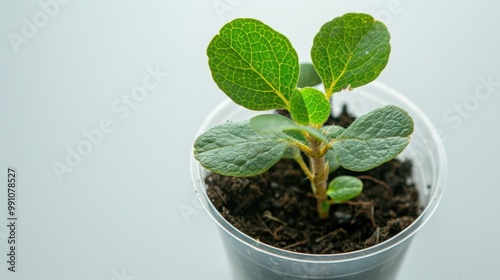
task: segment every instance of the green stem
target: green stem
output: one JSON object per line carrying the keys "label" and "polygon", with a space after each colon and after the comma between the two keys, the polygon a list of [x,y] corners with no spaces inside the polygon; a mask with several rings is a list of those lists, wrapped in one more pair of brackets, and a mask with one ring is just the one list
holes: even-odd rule
{"label": "green stem", "polygon": [[329,216],[329,207],[325,207],[325,205],[330,205],[324,202],[328,202],[327,189],[328,171],[328,167],[326,163],[324,155],[322,152],[322,143],[315,139],[311,139],[311,145],[312,155],[309,159],[310,161],[311,171],[314,179],[310,181],[317,201],[317,210],[318,214],[321,219],[327,219]]}
{"label": "green stem", "polygon": [[[299,164],[299,165],[308,178],[311,182],[314,180],[314,176],[310,170],[309,169],[307,165],[304,161],[301,155],[299,154],[298,156],[293,159]],[[314,188],[313,191],[314,192],[315,192]]]}

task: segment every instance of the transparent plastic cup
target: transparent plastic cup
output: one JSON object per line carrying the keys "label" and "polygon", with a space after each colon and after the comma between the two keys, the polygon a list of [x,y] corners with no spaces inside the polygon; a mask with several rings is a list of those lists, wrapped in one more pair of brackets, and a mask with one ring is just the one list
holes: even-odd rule
{"label": "transparent plastic cup", "polygon": [[[335,279],[340,280],[392,280],[396,278],[401,263],[413,236],[428,220],[435,210],[443,194],[447,167],[444,147],[434,127],[424,114],[408,99],[393,89],[379,82],[373,82],[369,85],[350,92],[337,93],[333,100],[333,110],[339,112],[342,104],[348,104],[349,111],[358,116],[383,105],[392,104],[405,108],[414,119],[415,129],[409,145],[398,158],[413,160],[413,180],[418,188],[422,213],[408,228],[392,238],[375,246],[362,250],[347,253],[322,255],[298,253],[279,249],[260,242],[241,232],[224,219],[214,207],[207,196],[204,179],[208,172],[192,157],[191,164],[192,176],[196,191],[205,209],[218,225],[222,237],[231,263],[234,279],[255,280]],[[214,109],[200,128],[199,134],[216,125],[231,120],[248,119],[254,115],[263,113],[248,110],[227,100]]]}

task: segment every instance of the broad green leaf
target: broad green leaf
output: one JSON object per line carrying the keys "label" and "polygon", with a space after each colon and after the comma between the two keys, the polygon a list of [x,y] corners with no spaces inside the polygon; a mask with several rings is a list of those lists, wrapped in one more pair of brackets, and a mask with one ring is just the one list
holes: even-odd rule
{"label": "broad green leaf", "polygon": [[331,181],[328,188],[327,192],[328,196],[332,199],[334,203],[341,203],[349,200],[356,197],[362,192],[363,188],[363,184],[361,180],[355,177],[349,176],[338,176]]}
{"label": "broad green leaf", "polygon": [[338,138],[345,130],[345,128],[337,125],[327,125],[329,126],[324,126],[322,129],[322,131],[330,141],[331,140]]}
{"label": "broad green leaf", "polygon": [[290,119],[286,117],[280,115],[274,114],[263,114],[254,117],[250,119],[250,124],[253,129],[259,133],[263,135],[272,135],[276,137],[288,140],[292,137],[296,140],[302,142],[302,138],[294,137],[294,133],[298,132],[302,133],[307,134],[323,142],[327,143],[328,139],[318,130],[314,128],[307,126],[301,126],[296,124]]}
{"label": "broad green leaf", "polygon": [[329,164],[329,173],[331,173],[338,169],[340,166],[335,156],[335,153],[330,148],[325,155],[325,159]]}
{"label": "broad green leaf", "polygon": [[336,140],[332,147],[340,165],[347,169],[354,171],[365,171],[378,166],[394,158],[402,152],[409,142],[409,137],[413,130],[413,121],[406,111],[394,105],[389,105],[376,109],[356,119]]}
{"label": "broad green leaf", "polygon": [[300,66],[300,70],[299,77],[297,85],[297,87],[301,88],[308,87],[313,87],[321,83],[321,79],[318,75],[312,63],[301,63]]}
{"label": "broad green leaf", "polygon": [[294,91],[291,99],[290,106],[290,112],[291,116],[298,124],[305,125],[321,125],[327,120],[329,115],[331,111],[331,107],[329,101],[322,92],[313,88],[307,87],[299,90]]}
{"label": "broad green leaf", "polygon": [[197,138],[194,144],[194,156],[205,168],[214,172],[230,176],[251,176],[259,174],[267,170],[281,159],[288,144],[278,139],[264,136],[258,133],[249,125],[249,121],[236,121],[218,125],[208,130]]}
{"label": "broad green leaf", "polygon": [[322,26],[318,34],[315,36],[311,53],[313,64],[324,84],[327,97],[330,97],[334,93],[346,89],[355,88],[366,84],[377,78],[388,62],[390,51],[390,35],[386,27],[382,22],[374,20],[370,15],[350,13],[340,17],[336,18]]}
{"label": "broad green leaf", "polygon": [[209,63],[213,78],[219,87],[236,103],[253,110],[288,109],[291,95],[297,84],[299,72],[298,55],[287,38],[263,23],[254,19],[237,19],[225,25],[209,44],[207,51]]}

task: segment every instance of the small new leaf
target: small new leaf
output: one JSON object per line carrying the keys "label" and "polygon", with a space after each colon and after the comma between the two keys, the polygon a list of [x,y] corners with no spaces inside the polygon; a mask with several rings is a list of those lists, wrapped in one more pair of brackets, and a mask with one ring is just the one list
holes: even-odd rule
{"label": "small new leaf", "polygon": [[294,160],[302,156],[299,149],[293,146],[288,146],[285,150],[284,154],[283,154],[282,158],[287,159],[294,159]]}
{"label": "small new leaf", "polygon": [[267,170],[282,158],[288,143],[279,140],[278,138],[268,137],[259,134],[249,125],[249,121],[237,121],[221,124],[209,129],[195,140],[194,147],[194,156],[205,168],[223,175],[234,176],[251,176],[259,174]]}
{"label": "small new leaf", "polygon": [[[290,119],[280,115],[274,114],[263,114],[254,117],[250,119],[250,124],[253,129],[257,132],[263,135],[272,135],[279,138],[286,140],[290,140],[290,137],[299,142],[303,142],[304,139],[302,135],[308,135],[317,139],[327,144],[328,140],[319,130],[308,126],[301,126],[296,124]],[[294,137],[298,131],[300,135]]]}
{"label": "small new leaf", "polygon": [[293,120],[297,123],[303,125],[308,125],[309,123],[309,116],[303,97],[301,92],[299,89],[295,89],[292,94],[290,102],[290,114]]}
{"label": "small new leaf", "polygon": [[355,88],[366,84],[377,78],[388,62],[390,51],[390,35],[386,27],[382,22],[376,21],[370,15],[349,13],[341,17],[336,18],[322,26],[318,34],[315,36],[311,53],[312,59],[314,66],[322,80],[325,87],[325,93],[328,98],[334,93],[346,89]]}
{"label": "small new leaf", "polygon": [[258,20],[248,19],[237,19],[226,24],[212,40],[208,46],[207,53],[213,78],[219,87],[236,103],[253,110],[288,109],[291,95],[297,84],[299,73],[298,56],[288,39],[284,36]]}
{"label": "small new leaf", "polygon": [[[298,127],[293,121],[286,117],[276,114],[261,114],[263,115],[258,115],[250,119],[250,126],[258,133],[262,135],[269,135],[286,140],[290,138],[293,134],[283,132],[286,130],[294,129]],[[305,141],[305,138],[300,139]]]}
{"label": "small new leaf", "polygon": [[340,165],[337,160],[333,151],[334,150],[328,150],[326,154],[325,155],[325,161],[327,161],[328,162],[329,172],[330,173],[334,172],[336,170],[340,167]]}
{"label": "small new leaf", "polygon": [[328,195],[334,203],[341,203],[349,200],[358,196],[362,192],[363,188],[363,184],[361,180],[355,177],[349,176],[339,176],[330,182],[327,192]]}
{"label": "small new leaf", "polygon": [[323,93],[316,89],[307,87],[300,90],[296,90],[293,92],[290,104],[290,112],[291,116],[298,124],[305,125],[321,125],[327,120],[329,115],[330,115],[331,109],[330,103]]}
{"label": "small new leaf", "polygon": [[299,78],[298,80],[297,87],[301,88],[308,87],[313,87],[321,83],[321,79],[314,68],[313,64],[311,63],[302,63],[300,65],[300,69]]}
{"label": "small new leaf", "polygon": [[409,142],[409,137],[413,130],[413,121],[406,111],[394,105],[388,105],[374,110],[358,118],[337,138],[332,147],[340,165],[347,169],[354,171],[365,171],[378,166],[394,158],[402,152]]}

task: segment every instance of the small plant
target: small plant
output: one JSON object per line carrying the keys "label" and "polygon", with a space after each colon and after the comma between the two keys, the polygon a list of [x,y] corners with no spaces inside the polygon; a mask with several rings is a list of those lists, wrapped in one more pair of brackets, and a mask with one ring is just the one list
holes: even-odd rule
{"label": "small plant", "polygon": [[[288,110],[291,118],[276,114],[264,114],[245,120],[224,123],[211,128],[197,138],[194,144],[194,157],[207,169],[227,176],[252,176],[265,172],[282,158],[289,158],[296,161],[311,183],[311,189],[317,200],[317,211],[320,218],[327,219],[331,204],[345,202],[359,195],[363,187],[362,181],[353,176],[339,176],[327,183],[329,174],[340,166],[353,171],[366,171],[397,157],[409,143],[409,137],[413,130],[413,121],[406,111],[396,106],[388,105],[374,110],[358,118],[347,128],[324,124],[332,112],[330,100],[334,93],[355,88],[366,84],[377,78],[388,62],[390,50],[390,36],[384,24],[365,14],[350,13],[326,23],[314,38],[311,55],[315,71],[324,85],[324,92],[312,87],[297,87],[299,78],[299,68],[298,56],[288,39],[260,21],[253,19],[237,19],[226,24],[209,44],[207,52],[213,78],[217,84],[235,103],[252,110],[260,111],[278,109]],[[302,69],[301,77],[311,73]]]}

